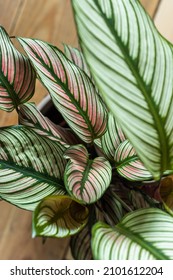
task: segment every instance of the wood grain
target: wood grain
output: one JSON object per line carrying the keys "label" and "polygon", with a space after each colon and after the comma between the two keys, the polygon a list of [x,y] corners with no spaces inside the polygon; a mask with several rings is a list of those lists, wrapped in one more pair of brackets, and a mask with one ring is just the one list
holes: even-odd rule
{"label": "wood grain", "polygon": [[[77,37],[71,7],[70,0],[5,0],[0,0],[0,24],[6,28],[10,35],[38,38],[49,42],[56,45],[62,49],[62,43],[70,44],[74,46],[78,45]],[[0,211],[1,215],[0,224],[0,259],[71,259],[71,255],[68,244],[70,239],[52,239],[48,238],[45,244],[42,246],[42,239],[38,238],[34,239],[31,238],[31,213],[14,207],[7,203],[0,200]],[[18,123],[16,113],[7,113],[0,111],[0,126],[6,126]],[[153,17],[158,6],[159,0],[141,0],[142,3],[152,17]],[[33,99],[37,104],[47,93],[39,83],[37,83],[37,93]],[[162,0],[163,3],[168,0]]]}

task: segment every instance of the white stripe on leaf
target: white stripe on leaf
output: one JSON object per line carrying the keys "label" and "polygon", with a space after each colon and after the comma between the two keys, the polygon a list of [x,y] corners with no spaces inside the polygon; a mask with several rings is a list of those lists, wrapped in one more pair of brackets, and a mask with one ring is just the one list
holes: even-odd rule
{"label": "white stripe on leaf", "polygon": [[60,237],[64,237],[75,234],[83,228],[87,222],[88,218],[88,212],[89,214],[88,208],[78,203],[74,200],[67,196],[51,196],[42,200],[35,210],[33,220],[33,237],[37,236]]}
{"label": "white stripe on leaf", "polygon": [[65,56],[62,52],[55,47],[42,41],[23,38],[18,38],[19,41],[32,62],[39,77],[50,93],[55,106],[61,113],[68,124],[83,141],[90,143],[96,138],[100,137],[106,131],[107,117],[107,112],[100,98],[97,93],[94,85],[88,76],[78,67],[68,59]]}
{"label": "white stripe on leaf", "polygon": [[86,149],[83,145],[75,145],[66,150],[64,157],[69,160],[66,167],[64,177],[64,181],[66,188],[70,195],[77,199],[83,203],[89,204],[94,202],[98,200],[103,194],[109,186],[111,179],[112,171],[110,163],[106,159],[102,157],[98,157],[90,161],[88,153]]}
{"label": "white stripe on leaf", "polygon": [[135,148],[140,159],[156,180],[159,179],[165,170],[173,170],[173,67],[172,46],[158,33],[154,25],[149,17],[145,12],[139,1],[123,0],[110,0],[106,1],[96,0],[88,0],[84,1],[72,0],[81,46],[85,57],[95,81],[107,105],[118,121],[127,137]]}
{"label": "white stripe on leaf", "polygon": [[0,28],[0,109],[2,109],[9,112],[13,110],[13,109],[17,109],[18,105],[23,103],[30,99],[33,96],[35,88],[35,81],[36,77],[35,72],[30,63],[29,59],[22,54],[18,52],[13,45],[8,35],[2,26]]}
{"label": "white stripe on leaf", "polygon": [[56,194],[62,194],[66,193],[63,182],[63,176],[66,162],[63,158],[63,154],[65,150],[65,147],[48,139],[44,139],[31,130],[25,127],[20,126],[16,127],[5,128],[0,130],[0,197],[5,200],[21,208],[29,210],[33,210],[40,201],[43,198],[49,195]]}
{"label": "white stripe on leaf", "polygon": [[149,208],[135,211],[126,215],[117,226],[111,228],[111,227],[107,225],[102,223],[98,223],[94,225],[92,232],[92,248],[93,254],[95,259],[116,260],[173,260],[173,242],[172,238],[173,232],[173,228],[172,217],[166,213],[156,208]]}

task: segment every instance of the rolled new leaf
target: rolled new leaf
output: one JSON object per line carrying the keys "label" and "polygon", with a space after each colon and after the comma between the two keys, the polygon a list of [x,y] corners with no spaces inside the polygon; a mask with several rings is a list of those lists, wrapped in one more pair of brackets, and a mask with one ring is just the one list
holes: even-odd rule
{"label": "rolled new leaf", "polygon": [[49,139],[45,139],[28,128],[21,126],[13,127],[0,129],[0,197],[5,200],[21,208],[29,210],[34,210],[37,204],[45,197],[49,195],[56,194],[62,195],[62,194],[66,193],[63,181],[63,176],[66,163],[65,159],[62,157],[65,150],[64,146],[54,142]]}
{"label": "rolled new leaf", "polygon": [[133,181],[137,181],[149,180],[153,179],[151,173],[147,170],[143,164],[139,159],[134,148],[130,143],[128,140],[126,140],[120,144],[116,150],[115,154],[114,159],[116,163],[116,168],[119,174],[127,179]]}
{"label": "rolled new leaf", "polygon": [[135,211],[126,215],[116,227],[111,227],[105,224],[99,222],[94,225],[92,233],[92,248],[94,259],[107,260],[173,260],[173,228],[172,217],[166,213],[156,208],[149,208]]}
{"label": "rolled new leaf", "polygon": [[80,204],[71,198],[67,196],[49,196],[42,200],[35,210],[33,218],[33,237],[38,236],[60,237],[64,237],[75,234],[83,228],[87,222],[88,218],[88,212],[89,214],[88,208]]}
{"label": "rolled new leaf", "polygon": [[114,114],[123,131],[134,147],[140,159],[155,179],[159,179],[166,170],[173,170],[173,67],[172,45],[163,38],[156,29],[150,18],[146,13],[139,1],[123,0],[110,0],[106,1],[96,0],[88,0],[84,1],[72,0],[81,46],[86,60],[98,88],[111,112]]}
{"label": "rolled new leaf", "polygon": [[67,190],[70,195],[78,200],[83,203],[89,204],[93,203],[99,199],[110,185],[111,178],[112,174],[112,169],[110,163],[106,159],[102,157],[98,157],[90,161],[88,153],[86,149],[83,145],[75,145],[66,150],[64,157],[69,160],[66,167],[64,175],[64,182]]}
{"label": "rolled new leaf", "polygon": [[79,137],[87,143],[91,143],[96,138],[100,137],[106,131],[107,117],[107,113],[103,104],[96,92],[95,87],[89,77],[78,67],[65,57],[65,55],[57,48],[43,41],[23,38],[18,38],[25,51],[29,57],[40,79],[50,93],[55,106],[61,113],[68,124]]}
{"label": "rolled new leaf", "polygon": [[36,77],[34,69],[33,69],[29,60],[27,57],[20,53],[18,51],[13,45],[7,33],[3,27],[0,27],[0,109],[2,109],[9,112],[13,110],[13,109],[17,109],[18,105],[23,103],[30,99],[33,96],[35,88],[35,81]]}

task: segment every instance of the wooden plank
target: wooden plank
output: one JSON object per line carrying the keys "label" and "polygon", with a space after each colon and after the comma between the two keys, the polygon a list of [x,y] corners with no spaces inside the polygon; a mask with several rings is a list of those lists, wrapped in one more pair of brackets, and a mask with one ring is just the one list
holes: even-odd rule
{"label": "wooden plank", "polygon": [[154,16],[157,9],[158,5],[160,1],[161,0],[151,0],[153,1],[149,0],[140,0],[142,4],[151,17],[152,17]]}
{"label": "wooden plank", "polygon": [[165,1],[162,1],[156,14],[155,19],[155,23],[160,33],[168,40],[173,43],[173,22],[172,18],[173,10],[173,1],[163,0]]}
{"label": "wooden plank", "polygon": [[[5,0],[7,1],[0,0],[0,22],[7,30],[11,35],[38,38],[49,42],[56,45],[62,49],[62,43],[70,44],[74,46],[78,45],[76,32],[70,2],[70,0],[36,0]],[[45,245],[42,245],[41,238],[31,239],[31,213],[16,208],[5,202],[1,201],[0,206],[1,217],[0,222],[0,259],[72,259],[68,245],[69,243],[69,239],[65,239],[61,240],[48,238]],[[4,112],[0,112],[0,126],[16,124],[17,122],[17,116],[15,112],[9,114]],[[159,0],[140,0],[151,16],[153,16],[157,7]],[[37,103],[46,95],[46,91],[37,83],[37,93],[33,100]]]}

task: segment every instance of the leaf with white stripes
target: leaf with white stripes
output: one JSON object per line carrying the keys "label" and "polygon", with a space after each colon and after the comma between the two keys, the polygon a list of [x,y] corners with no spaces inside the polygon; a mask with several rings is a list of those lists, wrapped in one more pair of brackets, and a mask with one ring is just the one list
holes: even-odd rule
{"label": "leaf with white stripes", "polygon": [[139,1],[123,0],[86,0],[84,1],[72,0],[78,31],[80,39],[81,47],[94,79],[107,105],[116,118],[123,131],[134,147],[140,159],[151,173],[155,179],[159,179],[165,170],[173,170],[173,63],[172,46],[157,31],[151,19],[146,13]]}
{"label": "leaf with white stripes", "polygon": [[128,140],[126,140],[120,144],[116,150],[114,159],[116,163],[116,168],[119,174],[129,180],[134,181],[140,181],[153,179],[151,173],[147,170],[143,164],[139,159],[134,148],[130,143]]}
{"label": "leaf with white stripes", "polygon": [[33,221],[33,237],[38,236],[58,237],[62,238],[71,235],[73,235],[80,231],[86,224],[88,220],[88,215],[89,213],[88,208],[80,204],[71,198],[67,196],[58,196],[54,195],[54,196],[47,197],[42,200],[37,207],[34,212]]}
{"label": "leaf with white stripes", "polygon": [[29,59],[17,51],[13,45],[7,33],[3,27],[0,27],[0,109],[2,109],[9,112],[13,110],[13,109],[17,109],[18,105],[23,103],[30,99],[33,96],[35,88],[35,81],[36,77],[35,72],[30,63]]}
{"label": "leaf with white stripes", "polygon": [[63,146],[48,139],[44,139],[31,130],[25,127],[19,126],[15,127],[5,128],[0,130],[0,197],[5,200],[21,208],[29,210],[34,210],[37,204],[45,197],[49,195],[56,194],[62,195],[62,194],[66,193],[63,181],[63,176],[66,162],[63,156],[65,149]]}
{"label": "leaf with white stripes", "polygon": [[[109,160],[114,161],[115,152],[118,147],[120,144],[122,142],[126,140],[126,138],[122,130],[115,120],[115,118],[111,112],[109,112],[108,117],[107,131],[106,132],[101,138],[101,146],[104,153],[107,157]],[[97,138],[95,142],[97,145]]]}
{"label": "leaf with white stripes", "polygon": [[103,157],[97,157],[90,161],[88,153],[86,149],[83,145],[75,145],[66,150],[64,157],[69,160],[66,167],[64,175],[64,180],[65,186],[69,194],[83,203],[89,204],[94,202],[98,200],[103,194],[109,186],[110,184],[112,173],[112,169],[110,163]]}
{"label": "leaf with white stripes", "polygon": [[20,124],[21,124],[28,127],[34,131],[41,136],[44,137],[48,138],[54,141],[58,142],[62,145],[67,148],[71,145],[69,144],[75,144],[74,137],[68,130],[58,125],[56,125],[41,113],[33,103],[26,103],[19,106],[19,120]]}
{"label": "leaf with white stripes", "polygon": [[64,47],[64,52],[67,58],[70,60],[76,65],[80,68],[91,78],[92,78],[84,57],[82,53],[79,49],[71,47],[71,46],[65,44]]}
{"label": "leaf with white stripes", "polygon": [[107,119],[107,113],[103,104],[96,92],[95,87],[89,77],[78,67],[74,63],[67,59],[63,53],[55,47],[43,41],[23,38],[18,38],[25,51],[29,57],[38,74],[40,79],[50,93],[55,106],[61,113],[68,124],[81,139],[87,143],[91,143],[94,139],[103,135],[106,129]]}
{"label": "leaf with white stripes", "polygon": [[156,208],[149,208],[135,211],[126,215],[121,221],[121,222],[114,227],[111,227],[103,223],[98,223],[94,225],[92,232],[92,248],[94,259],[107,260],[173,260],[173,218],[169,215],[161,210]]}

